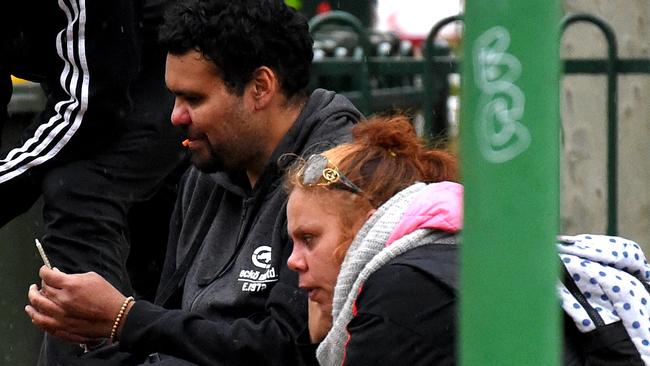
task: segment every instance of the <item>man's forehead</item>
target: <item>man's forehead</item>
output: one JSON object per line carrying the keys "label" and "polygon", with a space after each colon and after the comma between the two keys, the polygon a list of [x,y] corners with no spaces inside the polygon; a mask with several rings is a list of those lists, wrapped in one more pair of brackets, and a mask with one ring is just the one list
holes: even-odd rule
{"label": "man's forehead", "polygon": [[166,66],[168,70],[173,69],[176,71],[199,71],[216,73],[216,65],[210,60],[206,58],[198,51],[190,51],[183,54],[175,54],[167,53]]}
{"label": "man's forehead", "polygon": [[216,66],[210,61],[201,56],[197,57],[195,54],[173,55],[168,53],[166,65],[165,78],[168,87],[178,89],[190,88],[194,85],[209,82],[222,82],[221,78],[216,70]]}

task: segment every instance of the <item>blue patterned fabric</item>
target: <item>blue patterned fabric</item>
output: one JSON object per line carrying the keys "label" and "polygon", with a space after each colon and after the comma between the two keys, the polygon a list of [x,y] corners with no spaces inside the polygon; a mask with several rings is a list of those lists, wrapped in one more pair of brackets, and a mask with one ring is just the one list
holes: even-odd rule
{"label": "blue patterned fabric", "polygon": [[[650,280],[650,267],[643,252],[638,244],[625,238],[610,236],[585,234],[573,236],[564,236],[559,238],[558,251],[561,259],[573,281],[584,296],[590,306],[596,310],[606,325],[620,320],[645,363],[650,365],[650,294],[644,285],[648,285]],[[592,331],[597,328],[585,309],[562,283],[558,283],[557,288],[563,310],[574,320],[577,328],[584,333]]]}

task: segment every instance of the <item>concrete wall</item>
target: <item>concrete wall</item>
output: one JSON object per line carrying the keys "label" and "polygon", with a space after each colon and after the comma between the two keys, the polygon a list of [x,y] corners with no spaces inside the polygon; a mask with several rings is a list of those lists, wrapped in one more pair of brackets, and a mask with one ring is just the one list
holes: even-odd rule
{"label": "concrete wall", "polygon": [[[573,75],[563,77],[561,89],[561,111],[563,130],[561,173],[561,195],[562,231],[569,234],[586,233],[605,233],[607,224],[606,146],[607,104],[606,76]],[[639,242],[644,246],[646,253],[650,252],[650,130],[650,74],[627,74],[618,78],[619,93],[618,102],[618,223],[618,234]],[[650,58],[650,2],[646,0],[566,0],[564,6],[565,13],[586,12],[600,17],[610,25],[616,34],[620,58]],[[607,53],[606,43],[602,34],[595,26],[585,23],[578,23],[571,26],[563,35],[561,53],[563,58],[605,58]]]}

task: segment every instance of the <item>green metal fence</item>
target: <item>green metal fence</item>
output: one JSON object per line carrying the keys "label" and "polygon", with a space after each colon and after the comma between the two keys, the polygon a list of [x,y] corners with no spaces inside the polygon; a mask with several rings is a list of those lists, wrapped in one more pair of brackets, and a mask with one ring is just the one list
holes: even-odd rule
{"label": "green metal fence", "polygon": [[[468,21],[465,29],[463,53],[473,64],[463,66],[463,100],[461,132],[466,205],[462,277],[461,356],[464,365],[496,364],[503,365],[535,364],[550,365],[559,362],[559,311],[554,294],[556,259],[553,236],[559,231],[559,76],[564,75],[596,74],[606,76],[607,86],[607,235],[618,235],[617,191],[618,129],[618,75],[623,74],[650,74],[650,59],[618,58],[616,37],[612,29],[604,20],[589,14],[570,14],[561,19],[558,2],[542,0],[523,2],[501,0],[494,2],[467,2]],[[461,71],[460,59],[450,51],[433,46],[439,31],[448,24],[463,21],[463,14],[444,19],[433,26],[426,40],[422,57],[395,57],[391,58],[368,56],[369,45],[362,41],[363,57],[314,61],[314,80],[331,75],[350,75],[353,82],[340,91],[351,99],[367,114],[395,108],[421,110],[425,120],[424,136],[429,139],[446,132],[446,127],[436,120],[436,106],[445,95],[449,75]],[[512,36],[519,35],[517,42],[512,41],[511,52],[525,68],[518,81],[521,93],[533,97],[528,99],[527,119],[541,121],[541,126],[527,125],[531,140],[527,156],[500,165],[488,160],[475,139],[477,126],[470,126],[478,108],[485,101],[466,89],[475,88],[473,46],[483,30],[506,23]],[[601,30],[607,45],[607,55],[603,58],[559,60],[560,40],[566,29],[576,23],[587,23]],[[418,76],[422,83],[389,88],[374,88],[366,80],[386,75]],[[312,20],[313,30],[331,21],[353,22],[344,14],[334,12]],[[360,38],[366,37],[364,30],[357,27]],[[492,303],[496,299],[509,299],[499,304]],[[534,19],[524,15],[535,13]]]}
{"label": "green metal fence", "polygon": [[[607,235],[617,235],[617,204],[618,200],[617,185],[617,155],[618,151],[617,144],[617,102],[618,94],[617,77],[619,72],[642,71],[639,67],[639,61],[650,61],[650,60],[618,60],[617,45],[615,34],[609,25],[601,19],[589,14],[572,14],[567,16],[562,20],[561,25],[563,31],[571,25],[580,22],[586,22],[595,25],[603,34],[607,42],[607,58],[603,60],[566,60],[565,65],[565,74],[578,74],[593,73],[606,74],[607,78],[607,172],[608,199],[607,204],[608,219],[607,224]],[[650,68],[645,70],[650,73]]]}
{"label": "green metal fence", "polygon": [[[356,31],[360,39],[361,57],[330,58],[314,61],[312,68],[312,87],[320,86],[323,77],[349,76],[353,81],[349,89],[337,90],[348,97],[365,114],[383,111],[389,109],[423,110],[425,121],[425,137],[429,139],[445,133],[447,127],[443,122],[446,118],[444,107],[439,109],[436,120],[435,106],[447,95],[439,92],[448,90],[447,76],[457,71],[457,61],[450,55],[449,50],[425,46],[425,58],[407,57],[389,57],[367,56],[371,53],[367,32],[361,26],[359,21],[349,14],[338,11],[333,11],[311,19],[310,26],[313,34],[327,24],[340,24],[348,26]],[[369,79],[383,76],[414,76],[421,79],[415,81],[410,85],[402,85],[384,88],[371,88]],[[427,45],[431,43],[442,27],[460,18],[456,16],[443,20],[434,27],[428,38]]]}
{"label": "green metal fence", "polygon": [[[459,72],[460,65],[459,59],[446,49],[434,46],[434,41],[445,26],[463,20],[463,15],[456,15],[442,20],[433,26],[424,44],[423,57],[350,57],[339,59],[331,58],[315,61],[313,65],[312,87],[316,87],[323,78],[348,75],[352,81],[347,89],[336,90],[349,97],[364,113],[375,113],[390,109],[420,110],[424,118],[424,136],[428,141],[447,133],[446,114],[441,98],[446,98],[448,89],[448,75]],[[566,59],[562,61],[564,75],[591,74],[604,75],[607,80],[607,198],[607,226],[606,231],[608,235],[618,235],[618,213],[617,170],[618,148],[617,144],[618,102],[618,88],[617,77],[621,74],[650,74],[650,59],[628,58],[622,59],[618,57],[616,36],[611,27],[601,18],[588,14],[579,13],[566,15],[560,22],[561,33],[576,23],[587,23],[596,27],[602,32],[607,45],[607,54],[605,58]],[[358,31],[361,41],[364,54],[368,54],[367,33],[359,21],[349,14],[341,12],[335,11],[313,18],[310,24],[313,32],[327,24],[348,24]],[[414,76],[420,78],[421,82],[411,85],[388,88],[372,88],[368,79],[387,75]]]}

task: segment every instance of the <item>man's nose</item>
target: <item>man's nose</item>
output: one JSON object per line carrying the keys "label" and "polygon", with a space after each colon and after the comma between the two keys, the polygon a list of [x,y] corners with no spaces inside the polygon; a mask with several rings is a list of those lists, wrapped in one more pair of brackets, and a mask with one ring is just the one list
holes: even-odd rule
{"label": "man's nose", "polygon": [[171,117],[171,121],[173,125],[184,125],[189,124],[191,120],[189,114],[188,110],[183,106],[180,103],[176,102],[172,111]]}

